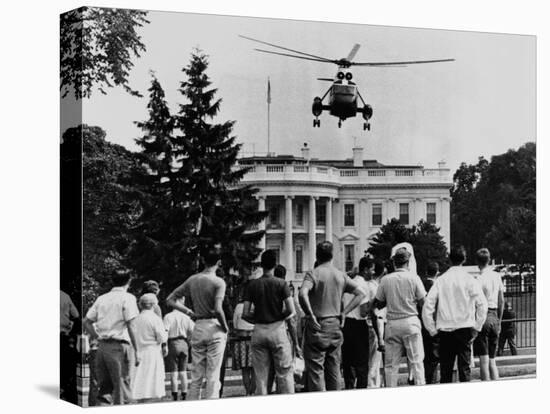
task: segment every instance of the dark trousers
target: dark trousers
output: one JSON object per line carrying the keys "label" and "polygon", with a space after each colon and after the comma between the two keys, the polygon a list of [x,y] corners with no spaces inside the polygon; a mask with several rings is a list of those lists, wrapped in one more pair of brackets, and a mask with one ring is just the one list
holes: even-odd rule
{"label": "dark trousers", "polygon": [[437,367],[439,364],[440,359],[439,352],[439,333],[433,337],[423,328],[422,333],[424,349],[424,367],[426,384],[432,384],[436,383],[437,379],[436,380]]}
{"label": "dark trousers", "polygon": [[65,334],[60,334],[60,387],[61,393],[60,397],[65,400],[76,404],[77,400],[76,374],[76,370],[78,355],[70,336]]}
{"label": "dark trousers", "polygon": [[462,328],[449,332],[443,331],[439,331],[440,343],[439,353],[440,357],[441,383],[448,383],[452,382],[453,370],[455,359],[457,360],[458,374],[460,382],[469,382],[471,375],[471,367],[470,369],[472,344],[475,337],[474,328]]}
{"label": "dark trousers", "polygon": [[130,374],[129,370],[131,355],[131,348],[130,344],[124,342],[108,341],[100,341],[95,359],[95,366],[98,390],[98,401],[99,405],[110,404],[118,405],[127,403],[131,400],[130,381]]}
{"label": "dark trousers", "polygon": [[367,388],[368,382],[369,338],[369,329],[366,321],[350,318],[346,318],[343,330],[342,361],[345,389],[362,388]]}
{"label": "dark trousers", "polygon": [[341,375],[340,371],[341,357],[341,346],[343,341],[343,337],[339,317],[319,320],[322,329],[316,330],[311,326],[311,322],[308,320],[306,326],[304,342],[304,355],[306,375],[306,384],[308,392],[331,390],[340,390],[341,386]]}
{"label": "dark trousers", "polygon": [[498,349],[498,355],[502,355],[507,341],[510,349],[511,355],[517,355],[517,351],[515,338],[516,334],[515,329],[510,330],[501,331],[499,338]]}

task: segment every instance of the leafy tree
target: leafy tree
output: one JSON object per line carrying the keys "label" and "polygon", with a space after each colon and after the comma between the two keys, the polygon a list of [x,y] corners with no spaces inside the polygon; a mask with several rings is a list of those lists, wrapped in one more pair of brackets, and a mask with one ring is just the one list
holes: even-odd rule
{"label": "leafy tree", "polygon": [[510,150],[503,154],[493,156],[489,162],[481,158],[477,165],[462,164],[454,177],[455,184],[451,192],[451,238],[454,242],[465,245],[471,263],[477,249],[483,246],[490,248],[493,258],[509,263],[535,263],[536,246],[536,143],[528,142],[517,150]]}
{"label": "leafy tree", "polygon": [[431,261],[437,262],[441,269],[445,269],[446,265],[447,249],[442,237],[439,233],[440,229],[433,225],[422,220],[418,224],[411,227],[406,227],[397,220],[399,219],[393,218],[381,227],[379,232],[374,236],[368,252],[375,257],[385,261],[390,259],[392,247],[401,242],[405,241],[410,243],[413,247],[417,264],[417,272],[420,276],[425,275],[428,263]]}
{"label": "leafy tree", "polygon": [[[98,295],[108,289],[109,285],[108,281],[114,270],[126,266],[125,258],[132,241],[132,228],[141,214],[141,205],[144,169],[135,154],[118,145],[112,144],[105,140],[105,132],[99,127],[81,125],[74,128],[70,128],[64,133],[62,146],[78,145],[82,141],[82,221],[83,229],[82,292],[84,309],[87,309]],[[72,297],[79,297],[80,286],[76,286]],[[80,285],[77,275],[72,275],[74,280]],[[72,260],[69,256],[64,260]]]}
{"label": "leafy tree", "polygon": [[[242,185],[240,181],[248,170],[235,168],[240,145],[231,134],[234,123],[230,121],[218,124],[212,121],[219,111],[221,99],[215,99],[217,90],[211,87],[211,82],[206,72],[208,65],[207,56],[196,50],[191,56],[191,62],[182,70],[186,77],[179,89],[185,101],[180,105],[178,114],[174,116],[176,132],[174,138],[168,130],[160,131],[150,143],[155,148],[150,150],[157,160],[165,160],[169,153],[172,158],[172,168],[161,167],[151,158],[149,165],[150,172],[162,183],[162,195],[155,207],[144,214],[140,232],[141,236],[132,254],[139,273],[145,277],[152,277],[162,281],[168,289],[198,270],[198,256],[207,249],[215,247],[221,250],[224,267],[237,267],[251,263],[259,253],[257,245],[264,232],[250,230],[266,216],[267,212],[259,212],[254,195],[258,191],[249,186]],[[152,136],[161,118],[168,116],[159,86],[153,81],[150,98],[150,120],[141,124],[147,136]]]}
{"label": "leafy tree", "polygon": [[149,23],[146,17],[147,11],[84,7],[61,14],[60,29],[60,85],[62,97],[66,96],[73,90],[76,99],[89,98],[95,85],[101,93],[105,94],[108,87],[121,86],[130,94],[140,96],[139,92],[131,88],[128,83],[129,72],[134,65],[132,59],[139,56],[146,49],[137,30],[145,24]]}

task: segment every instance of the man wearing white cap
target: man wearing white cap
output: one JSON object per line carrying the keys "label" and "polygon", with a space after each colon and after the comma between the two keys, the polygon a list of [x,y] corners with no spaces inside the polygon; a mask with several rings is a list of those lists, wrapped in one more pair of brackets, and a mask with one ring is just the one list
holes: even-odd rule
{"label": "man wearing white cap", "polygon": [[421,330],[421,325],[417,309],[422,306],[426,293],[421,280],[416,273],[411,272],[408,268],[410,253],[404,248],[399,248],[395,253],[392,258],[396,270],[382,278],[373,305],[378,308],[387,307],[387,324],[385,332],[385,348],[386,352],[385,367],[386,386],[391,387],[397,386],[398,380],[398,370],[403,353],[406,352],[408,363],[412,372],[415,385],[425,385],[425,378],[423,362],[424,354]]}

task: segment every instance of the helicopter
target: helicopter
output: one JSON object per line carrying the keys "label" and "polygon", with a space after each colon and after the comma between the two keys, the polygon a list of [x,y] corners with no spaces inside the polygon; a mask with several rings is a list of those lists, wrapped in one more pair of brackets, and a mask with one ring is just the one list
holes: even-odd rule
{"label": "helicopter", "polygon": [[[346,58],[332,59],[303,52],[260,40],[245,36],[238,35],[242,38],[268,46],[289,52],[293,54],[261,49],[253,49],[260,52],[294,58],[338,65],[338,71],[333,78],[316,78],[322,81],[332,82],[332,84],[322,97],[317,96],[313,99],[312,112],[314,116],[313,127],[320,127],[320,121],[319,117],[323,111],[328,111],[330,115],[338,118],[338,127],[341,128],[342,122],[349,118],[355,117],[360,112],[364,120],[363,130],[370,130],[370,120],[373,115],[373,107],[366,103],[353,79],[353,75],[350,69],[352,66],[375,67],[404,67],[411,64],[419,64],[449,62],[456,60],[451,58],[447,59],[383,62],[357,62],[353,61],[360,47],[359,43],[354,45]],[[323,103],[328,95],[328,104]]]}

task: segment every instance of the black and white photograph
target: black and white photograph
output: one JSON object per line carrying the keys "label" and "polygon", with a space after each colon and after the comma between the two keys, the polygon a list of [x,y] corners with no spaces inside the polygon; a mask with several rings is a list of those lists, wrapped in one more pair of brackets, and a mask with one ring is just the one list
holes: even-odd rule
{"label": "black and white photograph", "polygon": [[537,37],[531,35],[236,16],[86,6],[60,14],[60,262],[60,398],[83,407],[204,400],[361,389],[400,388],[455,383],[537,379]]}

